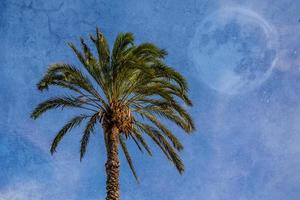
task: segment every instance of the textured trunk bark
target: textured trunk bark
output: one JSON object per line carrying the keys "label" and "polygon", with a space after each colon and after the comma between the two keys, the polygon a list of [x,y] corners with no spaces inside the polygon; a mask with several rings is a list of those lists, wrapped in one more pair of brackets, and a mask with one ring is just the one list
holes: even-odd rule
{"label": "textured trunk bark", "polygon": [[120,164],[118,152],[119,140],[119,129],[115,127],[112,127],[111,130],[108,130],[107,139],[107,161],[105,165],[106,167],[107,180],[106,181],[106,191],[107,193],[106,200],[119,200],[120,198],[119,178],[120,168]]}

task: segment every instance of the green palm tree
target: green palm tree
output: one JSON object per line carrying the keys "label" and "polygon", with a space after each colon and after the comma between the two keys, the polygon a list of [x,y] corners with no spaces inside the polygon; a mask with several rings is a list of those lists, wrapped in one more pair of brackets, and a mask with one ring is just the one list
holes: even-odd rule
{"label": "green palm tree", "polygon": [[160,119],[164,118],[174,123],[187,133],[191,133],[194,128],[192,118],[178,101],[181,99],[186,105],[191,106],[191,102],[187,95],[188,88],[185,80],[182,75],[164,63],[164,59],[167,53],[163,50],[150,43],[134,44],[134,38],[132,33],[122,33],[118,34],[111,53],[106,39],[97,27],[96,35],[90,35],[90,39],[95,46],[98,53],[95,57],[82,37],[80,38],[82,53],[71,42],[69,45],[85,69],[84,72],[70,64],[60,63],[51,65],[36,87],[41,91],[47,90],[49,86],[57,86],[71,91],[73,95],[60,96],[51,98],[39,104],[34,110],[31,116],[34,120],[49,110],[57,108],[76,108],[81,109],[83,113],[70,119],[58,132],[52,143],[50,151],[53,154],[61,140],[70,130],[84,122],[86,123],[82,136],[80,148],[80,160],[84,157],[90,138],[97,123],[101,124],[103,129],[103,139],[106,146],[107,161],[105,165],[107,177],[106,186],[106,200],[119,200],[119,172],[120,168],[119,155],[119,146],[124,153],[134,177],[138,180],[133,164],[126,145],[126,140],[133,140],[140,151],[144,150],[151,156],[151,151],[143,136],[147,135],[153,140],[166,156],[175,166],[181,174],[184,170],[184,165],[177,152],[183,149],[183,146],[177,138],[164,124]]}

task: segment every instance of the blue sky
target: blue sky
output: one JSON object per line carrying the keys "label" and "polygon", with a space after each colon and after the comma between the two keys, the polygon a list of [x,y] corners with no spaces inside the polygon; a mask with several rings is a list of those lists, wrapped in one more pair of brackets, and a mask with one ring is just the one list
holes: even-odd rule
{"label": "blue sky", "polygon": [[[35,121],[29,118],[31,111],[38,102],[55,94],[61,94],[60,90],[52,90],[42,94],[37,91],[35,86],[49,64],[61,61],[78,64],[74,56],[66,45],[68,41],[77,42],[80,35],[87,37],[98,25],[112,44],[117,32],[134,32],[137,43],[145,41],[153,42],[169,52],[167,62],[183,74],[188,80],[194,107],[189,109],[195,120],[197,129],[193,136],[187,136],[170,124],[171,129],[177,132],[178,137],[183,141],[185,148],[181,155],[185,161],[186,171],[181,177],[172,165],[158,152],[151,158],[141,154],[133,145],[130,147],[141,183],[137,185],[122,156],[121,187],[122,200],[136,199],[145,200],[155,199],[168,200],[202,199],[211,200],[298,200],[300,195],[300,26],[299,18],[300,2],[293,0],[248,0],[244,1],[222,0],[151,1],[141,0],[123,2],[115,0],[63,0],[52,1],[32,0],[0,0],[0,95],[0,200],[54,200],[105,199],[105,177],[104,168],[105,158],[100,127],[92,138],[87,154],[83,162],[79,163],[79,150],[80,128],[65,138],[55,155],[50,157],[49,149],[50,143],[55,133],[71,115],[73,112],[49,112],[40,119]],[[214,35],[201,29],[206,21],[214,23],[211,16],[220,16],[226,18],[237,10],[239,14],[237,23],[249,22],[258,34],[265,28],[270,31],[261,36],[247,35],[247,26],[241,26],[241,31],[234,29],[221,29],[221,36]],[[249,82],[235,78],[232,74],[224,76],[225,63],[230,63],[236,67],[240,58],[257,61],[268,67],[268,73],[264,71]],[[254,54],[274,42],[270,48],[275,52],[272,62],[268,58],[258,59],[261,54]],[[208,33],[209,41],[215,40],[226,44],[210,42],[211,46],[206,45],[198,40],[198,31]],[[235,53],[231,49],[244,45],[249,48],[250,54],[242,51]],[[242,87],[232,92],[230,84],[237,80]],[[219,81],[226,86],[214,84]]]}

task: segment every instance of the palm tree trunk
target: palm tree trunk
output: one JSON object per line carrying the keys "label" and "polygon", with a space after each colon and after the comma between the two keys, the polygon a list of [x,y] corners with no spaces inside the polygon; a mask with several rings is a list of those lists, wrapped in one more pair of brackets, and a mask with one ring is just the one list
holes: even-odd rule
{"label": "palm tree trunk", "polygon": [[120,164],[118,152],[119,140],[119,130],[117,127],[113,127],[108,131],[107,138],[107,161],[105,165],[106,167],[107,180],[106,181],[106,191],[107,193],[106,200],[118,200],[120,199],[119,182]]}

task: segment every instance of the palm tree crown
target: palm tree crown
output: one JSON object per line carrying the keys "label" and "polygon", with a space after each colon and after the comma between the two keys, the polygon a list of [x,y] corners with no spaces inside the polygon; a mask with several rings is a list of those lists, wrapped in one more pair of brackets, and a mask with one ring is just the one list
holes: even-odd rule
{"label": "palm tree crown", "polygon": [[176,167],[181,174],[184,170],[184,164],[176,152],[183,149],[183,146],[177,138],[165,125],[160,119],[164,118],[173,122],[187,133],[191,133],[194,128],[192,119],[179,100],[183,101],[186,105],[191,106],[191,102],[187,95],[188,88],[185,80],[182,75],[164,63],[164,59],[167,54],[165,50],[161,49],[150,43],[134,44],[134,38],[132,33],[119,33],[110,52],[107,40],[97,27],[96,35],[89,35],[98,52],[95,57],[83,38],[80,38],[82,52],[71,43],[69,45],[85,69],[84,71],[70,64],[60,63],[51,65],[37,86],[40,91],[47,90],[49,86],[57,86],[72,91],[72,95],[53,97],[39,104],[34,110],[31,116],[35,119],[50,109],[71,107],[82,109],[83,113],[70,119],[57,134],[52,143],[50,151],[53,155],[61,139],[73,128],[85,121],[86,123],[82,136],[80,147],[80,160],[84,157],[90,137],[96,124],[100,123],[103,128],[103,135],[108,155],[110,152],[110,134],[116,133],[116,137],[134,175],[137,178],[126,144],[127,140],[132,139],[141,151],[145,150],[151,156],[151,151],[143,136],[148,135]]}

